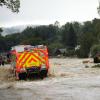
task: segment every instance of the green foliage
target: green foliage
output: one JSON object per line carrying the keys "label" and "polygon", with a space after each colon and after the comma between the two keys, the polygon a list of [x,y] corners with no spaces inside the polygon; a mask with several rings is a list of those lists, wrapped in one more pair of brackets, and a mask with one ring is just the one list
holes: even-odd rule
{"label": "green foliage", "polygon": [[80,45],[81,45],[79,50],[77,52],[79,57],[84,57],[82,58],[87,57],[89,56],[91,46],[95,43],[95,39],[92,35],[92,33],[84,33],[81,38]]}
{"label": "green foliage", "polygon": [[66,53],[66,56],[71,57],[75,56],[76,54],[75,55],[75,50],[73,49],[68,49]]}
{"label": "green foliage", "polygon": [[[53,25],[44,25],[33,27],[28,27],[20,33],[17,33],[4,36],[0,35],[0,52],[10,50],[11,47],[16,45],[23,44],[38,45],[42,44],[47,45],[49,49],[49,53],[50,55],[54,55],[54,50],[57,49],[67,49],[66,56],[75,56],[77,55],[79,57],[88,57],[88,56],[90,53],[90,51],[94,53],[91,54],[94,55],[97,51],[98,50],[99,53],[100,49],[98,49],[98,47],[94,47],[96,46],[95,45],[100,43],[100,19],[95,19],[91,21],[87,21],[82,24],[81,24],[77,22],[70,23],[66,23],[66,24],[60,27],[58,27],[58,23]],[[76,47],[79,45],[80,48],[76,49]],[[2,33],[2,28],[1,31]],[[95,50],[95,48],[97,49]]]}
{"label": "green foliage", "polygon": [[82,34],[82,25],[80,23],[76,22],[74,22],[73,25],[73,27],[77,37],[77,44],[81,43],[80,42],[80,38]]}
{"label": "green foliage", "polygon": [[3,32],[2,28],[0,28],[0,33]]}
{"label": "green foliage", "polygon": [[99,29],[100,24],[100,20],[98,19],[93,19],[95,20],[91,21],[84,22],[84,25],[82,27],[82,32],[79,38],[80,38],[80,42],[79,40],[80,44],[79,42],[80,48],[80,49],[76,51],[77,55],[80,57],[88,57],[90,53],[90,48],[94,45],[99,43],[100,37],[100,27]]}
{"label": "green foliage", "polygon": [[93,45],[91,48],[91,54],[93,57],[98,53],[100,53],[100,44],[96,45]]}
{"label": "green foliage", "polygon": [[11,12],[19,12],[20,5],[20,1],[18,0],[0,0],[0,6],[5,6],[10,9],[13,11]]}
{"label": "green foliage", "polygon": [[7,48],[6,42],[4,37],[0,34],[0,52],[2,52],[6,51],[6,46]]}
{"label": "green foliage", "polygon": [[74,30],[72,23],[70,24],[71,23],[67,23],[67,25],[66,23],[64,27],[63,25],[63,31],[62,29],[63,34],[62,37],[62,41],[67,48],[75,48],[75,47],[77,44],[77,36]]}

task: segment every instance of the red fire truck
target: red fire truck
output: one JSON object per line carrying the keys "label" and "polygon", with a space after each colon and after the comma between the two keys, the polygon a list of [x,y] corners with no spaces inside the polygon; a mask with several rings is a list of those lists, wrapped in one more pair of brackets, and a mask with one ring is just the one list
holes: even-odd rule
{"label": "red fire truck", "polygon": [[42,45],[33,46],[27,45],[21,45],[13,47],[12,48],[11,53],[12,55],[11,60],[12,58],[12,63],[11,63],[14,69],[15,74],[17,79],[25,79],[33,74],[37,74],[37,75],[41,77],[39,78],[43,78],[47,76],[49,67],[48,55],[48,51],[46,46]]}

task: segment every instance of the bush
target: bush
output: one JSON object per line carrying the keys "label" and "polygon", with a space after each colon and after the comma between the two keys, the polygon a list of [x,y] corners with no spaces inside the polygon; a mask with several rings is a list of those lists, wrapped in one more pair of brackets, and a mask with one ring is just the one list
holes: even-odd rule
{"label": "bush", "polygon": [[88,53],[83,49],[81,48],[75,51],[75,52],[77,56],[77,57],[82,58],[87,58],[88,57]]}
{"label": "bush", "polygon": [[66,54],[66,56],[71,57],[75,56],[75,50],[73,49],[69,50],[68,50]]}
{"label": "bush", "polygon": [[91,48],[91,56],[93,57],[98,53],[100,53],[100,45],[93,45]]}

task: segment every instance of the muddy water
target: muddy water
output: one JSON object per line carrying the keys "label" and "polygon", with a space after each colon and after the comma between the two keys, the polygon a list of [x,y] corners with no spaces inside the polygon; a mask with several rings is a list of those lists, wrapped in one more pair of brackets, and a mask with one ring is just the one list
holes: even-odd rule
{"label": "muddy water", "polygon": [[85,68],[86,65],[85,65],[81,62],[85,59],[66,59],[62,59],[52,58],[54,59],[50,59],[50,63],[51,67],[49,71],[49,77],[44,79],[44,80],[26,81],[20,81],[6,82],[2,81],[0,87],[0,100],[100,100],[100,69],[98,68],[91,68],[92,63],[90,63],[88,64],[89,68]]}

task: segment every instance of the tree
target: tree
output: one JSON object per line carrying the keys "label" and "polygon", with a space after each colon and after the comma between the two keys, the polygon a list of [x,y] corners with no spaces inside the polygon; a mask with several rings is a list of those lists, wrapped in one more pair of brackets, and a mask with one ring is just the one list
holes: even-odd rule
{"label": "tree", "polygon": [[96,17],[92,22],[93,26],[92,24],[93,27],[92,28],[94,32],[93,32],[95,37],[96,37],[100,44],[100,19],[96,19]]}
{"label": "tree", "polygon": [[66,46],[67,40],[68,35],[67,37],[68,33],[68,32],[70,25],[70,23],[66,23],[63,27],[62,25],[61,31],[62,35],[62,45],[63,43],[65,47]]}
{"label": "tree", "polygon": [[99,16],[100,14],[100,3],[99,1],[99,5],[97,9]]}
{"label": "tree", "polygon": [[11,12],[19,12],[20,5],[20,1],[18,0],[0,0],[0,6],[5,6],[10,9],[13,11]]}
{"label": "tree", "polygon": [[69,40],[68,45],[69,47],[74,48],[75,48],[75,47],[77,44],[77,39],[76,34],[73,28],[72,23],[70,26],[69,32],[68,36],[69,34],[68,38],[68,42]]}
{"label": "tree", "polygon": [[62,40],[64,44],[65,44],[67,48],[72,49],[74,49],[77,44],[77,37],[73,27],[72,23],[67,23],[64,27],[63,31]]}
{"label": "tree", "polygon": [[91,54],[93,58],[97,53],[100,53],[100,44],[96,44],[98,45],[93,45],[91,48]]}
{"label": "tree", "polygon": [[92,33],[86,33],[82,34],[81,38],[82,36],[80,43],[80,49],[78,53],[78,56],[82,57],[85,58],[83,57],[88,57],[90,52],[90,48],[94,45],[96,40]]}
{"label": "tree", "polygon": [[2,28],[0,28],[0,35],[3,31]]}
{"label": "tree", "polygon": [[7,46],[4,38],[0,33],[0,52],[2,52],[6,51],[6,46]]}
{"label": "tree", "polygon": [[73,27],[77,37],[77,43],[79,46],[80,42],[80,38],[82,34],[82,24],[78,22],[74,22],[73,25]]}

